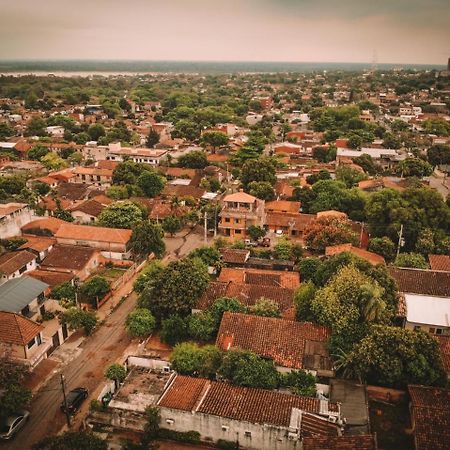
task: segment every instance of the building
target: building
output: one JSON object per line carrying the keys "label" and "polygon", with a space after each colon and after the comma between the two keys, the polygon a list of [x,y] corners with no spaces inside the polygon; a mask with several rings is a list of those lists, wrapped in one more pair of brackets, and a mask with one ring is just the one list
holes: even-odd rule
{"label": "building", "polygon": [[217,281],[222,282],[232,282],[257,285],[266,286],[271,286],[284,288],[297,289],[300,285],[300,277],[299,272],[267,270],[263,270],[248,268],[228,268],[226,267],[222,269]]}
{"label": "building", "polygon": [[237,313],[224,312],[216,341],[217,347],[224,351],[234,348],[238,348],[251,351],[265,358],[272,359],[280,372],[285,372],[302,369],[322,377],[333,377],[332,363],[327,350],[326,344],[331,332],[328,328],[308,322],[300,322],[268,317],[264,317]]}
{"label": "building", "polygon": [[264,201],[246,193],[242,192],[238,192],[224,197],[222,209],[220,212],[220,221],[218,227],[221,232],[226,236],[239,239],[243,239],[247,237],[247,229],[251,226],[255,226],[262,227],[265,222],[265,218]]}
{"label": "building", "polygon": [[450,272],[450,256],[446,255],[439,255],[430,254],[428,257],[431,269],[435,271],[441,271]]}
{"label": "building", "polygon": [[97,218],[105,207],[112,203],[112,200],[108,199],[107,197],[103,198],[105,196],[97,196],[96,198],[85,200],[85,201],[70,208],[70,211],[75,223],[80,224],[87,224],[96,222]]}
{"label": "building", "polygon": [[411,419],[416,450],[445,450],[449,448],[450,432],[450,390],[441,388],[412,385],[408,385],[408,390],[411,398],[410,405]]}
{"label": "building", "polygon": [[11,312],[0,311],[0,356],[3,357],[7,356],[15,361],[25,364],[33,369],[43,359],[47,357],[47,352],[51,346],[51,342],[45,340],[42,334],[43,328],[40,324],[18,314]]}
{"label": "building", "polygon": [[292,214],[299,213],[301,205],[300,202],[281,200],[277,200],[275,201],[265,202],[265,207],[266,213],[290,213]]}
{"label": "building", "polygon": [[23,274],[36,268],[36,260],[37,258],[35,254],[26,250],[20,250],[18,251],[6,253],[0,256],[0,285],[11,279],[19,277]]}
{"label": "building", "polygon": [[0,237],[5,238],[19,235],[21,228],[33,219],[32,213],[28,205],[23,203],[9,203],[5,204],[0,204]]}
{"label": "building", "polygon": [[42,282],[25,275],[24,276],[10,280],[0,286],[0,311],[11,312],[19,314],[33,320],[39,320],[45,312],[45,297],[44,292],[49,286]]}
{"label": "building", "polygon": [[330,246],[325,247],[325,256],[331,256],[345,252],[351,253],[358,257],[367,261],[373,265],[385,264],[385,260],[383,256],[377,254],[360,248],[356,247],[349,243],[345,244]]}
{"label": "building", "polygon": [[162,150],[142,148],[131,148],[121,147],[120,143],[116,144],[110,144],[107,154],[106,159],[109,160],[121,162],[126,159],[130,159],[134,162],[148,164],[154,166],[160,165],[161,159],[167,155],[167,150]]}
{"label": "building", "polygon": [[221,258],[226,267],[243,267],[249,259],[250,255],[250,251],[245,249],[234,249],[225,247],[220,249]]}
{"label": "building", "polygon": [[374,148],[361,148],[361,150],[355,150],[338,148],[337,153],[336,160],[338,165],[342,164],[347,160],[351,160],[355,158],[364,154],[370,155],[381,167],[384,170],[391,169],[395,168],[400,161],[406,159],[406,155],[401,154],[400,152],[394,149]]}
{"label": "building", "polygon": [[266,218],[266,227],[269,231],[277,234],[278,235],[285,235],[292,238],[302,238],[304,233],[312,222],[317,218],[315,214],[294,213],[272,212],[268,212]]}
{"label": "building", "polygon": [[74,169],[73,174],[74,172],[75,176],[73,182],[78,183],[97,186],[105,188],[110,187],[112,183],[113,170],[108,169],[104,169],[96,167],[83,167],[79,166]]}
{"label": "building", "polygon": [[57,240],[52,237],[42,236],[38,236],[23,234],[22,238],[27,240],[19,249],[23,250],[27,250],[33,253],[37,256],[37,262],[39,263],[46,257],[53,247]]}
{"label": "building", "polygon": [[267,390],[235,386],[224,382],[214,382],[206,379],[175,375],[157,403],[161,416],[162,427],[180,432],[195,430],[199,432],[203,442],[214,442],[220,439],[237,443],[239,448],[265,450],[290,450],[301,448],[301,440],[307,437],[322,436],[341,436],[342,418],[339,405],[323,400],[286,394]]}
{"label": "building", "polygon": [[128,244],[132,235],[132,231],[128,229],[121,229],[81,225],[64,222],[58,229],[55,234],[58,244],[67,245],[91,247],[100,250],[102,254],[105,258],[122,260],[129,259],[130,255]]}

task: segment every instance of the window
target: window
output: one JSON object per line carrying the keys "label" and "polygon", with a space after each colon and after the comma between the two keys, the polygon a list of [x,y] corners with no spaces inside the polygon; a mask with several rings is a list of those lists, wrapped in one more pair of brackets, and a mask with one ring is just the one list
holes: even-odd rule
{"label": "window", "polygon": [[235,219],[235,223],[238,224],[240,223],[240,219]]}
{"label": "window", "polygon": [[173,425],[174,423],[174,419],[166,419],[166,423],[169,425]]}
{"label": "window", "polygon": [[422,328],[421,327],[416,325],[415,327],[414,325],[414,331],[418,331]]}
{"label": "window", "polygon": [[27,348],[30,349],[34,346],[35,342],[35,338],[34,338],[27,344]]}
{"label": "window", "polygon": [[222,425],[221,429],[225,432],[229,430],[229,427],[224,425]]}
{"label": "window", "polygon": [[436,334],[439,335],[443,334],[443,330],[438,328],[436,330]]}
{"label": "window", "polygon": [[250,431],[245,431],[244,433],[245,437],[251,438],[252,434]]}
{"label": "window", "polygon": [[230,218],[225,218],[225,222],[228,223],[230,222]]}
{"label": "window", "polygon": [[38,346],[39,345],[43,344],[42,343],[42,339],[40,334],[38,334],[36,338]]}
{"label": "window", "polygon": [[434,334],[435,334],[436,329],[434,327],[430,327],[429,329],[429,333]]}
{"label": "window", "polygon": [[241,234],[241,230],[240,229],[236,229],[238,230],[235,230],[235,234]]}

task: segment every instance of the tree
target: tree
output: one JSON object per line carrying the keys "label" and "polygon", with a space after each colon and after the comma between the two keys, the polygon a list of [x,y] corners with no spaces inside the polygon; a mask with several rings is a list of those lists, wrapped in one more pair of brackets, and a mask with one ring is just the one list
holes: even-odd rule
{"label": "tree", "polygon": [[421,331],[414,331],[395,327],[375,326],[370,334],[357,343],[347,363],[352,366],[354,371],[365,381],[390,387],[404,388],[407,384],[441,385],[445,383],[446,376],[443,367],[438,342],[433,336]]}
{"label": "tree", "polygon": [[203,246],[195,249],[187,256],[190,258],[200,258],[207,266],[217,268],[215,269],[220,269],[221,265],[221,257],[222,259],[220,252],[216,248],[208,246]]}
{"label": "tree", "polygon": [[76,330],[77,329],[84,328],[86,335],[90,335],[94,329],[97,323],[97,318],[95,313],[76,308],[70,308],[63,313],[60,320],[62,324],[67,324],[71,328]]}
{"label": "tree", "polygon": [[223,132],[211,131],[212,132],[207,132],[203,134],[201,138],[201,142],[203,145],[212,147],[213,151],[214,152],[215,152],[217,148],[225,146],[228,144],[229,140],[228,136],[224,133]]}
{"label": "tree", "polygon": [[5,139],[10,137],[14,135],[15,133],[14,129],[7,123],[5,122],[0,122],[0,139]]}
{"label": "tree", "polygon": [[136,163],[130,160],[126,160],[118,164],[114,169],[112,178],[113,184],[118,185],[132,185],[136,184],[139,176],[145,171],[152,171],[153,169],[147,165],[142,163]]}
{"label": "tree", "polygon": [[302,370],[290,371],[292,372],[285,373],[280,376],[280,385],[289,388],[296,395],[312,397],[316,397],[316,381],[315,376]]}
{"label": "tree", "polygon": [[306,180],[308,184],[312,185],[317,182],[321,180],[327,180],[331,179],[331,175],[329,171],[327,170],[320,170],[317,174],[313,174],[307,177]]}
{"label": "tree", "polygon": [[273,161],[269,158],[261,158],[255,161],[249,161],[245,163],[242,167],[241,172],[241,181],[243,184],[245,190],[248,190],[251,182],[267,182],[272,185],[274,185],[276,180],[275,171],[275,165]]}
{"label": "tree", "polygon": [[146,265],[142,270],[139,275],[136,279],[134,283],[133,288],[137,293],[142,293],[147,286],[151,287],[162,273],[164,269],[163,263],[159,260],[153,260]]}
{"label": "tree", "polygon": [[215,337],[217,332],[217,328],[213,315],[208,311],[201,311],[203,312],[196,313],[190,316],[188,320],[188,325],[189,335],[192,339],[205,342],[212,341]]}
{"label": "tree", "polygon": [[430,176],[433,171],[433,167],[429,163],[418,158],[408,158],[398,163],[397,173],[403,176],[408,177],[416,177],[420,178]]}
{"label": "tree", "polygon": [[259,181],[254,181],[248,184],[248,189],[250,194],[262,200],[269,201],[273,200],[275,197],[275,192],[272,186],[272,184],[266,181],[258,182]]}
{"label": "tree", "polygon": [[235,349],[231,349],[224,355],[222,364],[218,372],[221,376],[236,385],[256,388],[269,389],[275,389],[278,385],[278,374],[273,361],[264,359],[252,352]]}
{"label": "tree", "polygon": [[209,282],[209,277],[207,267],[199,258],[186,258],[179,260],[170,262],[161,273],[151,286],[147,285],[141,295],[140,300],[141,304],[147,305],[154,315],[159,319],[165,318],[175,314],[186,316],[206,289]]}
{"label": "tree", "polygon": [[68,165],[67,161],[60,157],[55,153],[51,152],[48,152],[45,156],[41,157],[40,162],[49,170],[59,170],[68,166]]}
{"label": "tree", "polygon": [[157,407],[147,406],[145,410],[146,422],[144,426],[144,430],[143,445],[147,444],[157,438],[159,433],[160,428],[159,425],[161,420],[160,411]]}
{"label": "tree", "polygon": [[42,157],[43,157],[49,153],[50,153],[50,149],[42,144],[38,144],[34,146],[28,151],[27,157],[28,155],[28,159],[33,160],[40,161]]}
{"label": "tree", "polygon": [[196,169],[202,169],[208,166],[208,162],[206,153],[201,151],[191,151],[187,153],[182,155],[178,159],[178,166],[180,167]]}
{"label": "tree", "polygon": [[428,228],[424,228],[419,234],[416,244],[415,248],[417,252],[423,254],[425,256],[434,252],[436,247],[435,241],[435,237],[432,229]]}
{"label": "tree", "polygon": [[378,254],[384,257],[386,261],[390,262],[394,260],[396,251],[396,247],[394,243],[391,239],[386,236],[379,238],[375,237],[375,238],[370,239],[368,249],[370,251]]}
{"label": "tree", "polygon": [[265,317],[272,317],[277,318],[281,317],[281,313],[278,304],[273,300],[261,297],[254,305],[250,307],[248,312],[253,315]]}
{"label": "tree", "polygon": [[450,164],[450,146],[446,145],[433,145],[428,149],[427,153],[427,157],[428,161],[433,167],[441,165]]}
{"label": "tree", "polygon": [[106,135],[105,129],[103,125],[98,123],[95,123],[90,125],[87,131],[89,138],[93,141],[98,141],[99,138]]}
{"label": "tree", "polygon": [[129,249],[130,249],[135,258],[142,258],[147,257],[150,253],[154,253],[157,257],[161,257],[165,251],[165,244],[163,238],[163,231],[160,225],[151,221],[144,220],[137,223],[133,226],[133,230],[129,245]]}
{"label": "tree", "polygon": [[172,346],[173,346],[188,339],[189,335],[187,320],[177,315],[171,315],[166,319],[162,320],[161,324],[161,328],[160,335],[162,341]]}
{"label": "tree", "polygon": [[323,217],[318,219],[317,219],[311,223],[304,235],[304,240],[308,247],[312,250],[319,253],[324,253],[326,247],[329,246],[347,243],[358,244],[358,238],[355,232],[352,230],[351,225],[347,219],[332,217]]}
{"label": "tree", "polygon": [[380,167],[376,164],[371,156],[367,154],[362,154],[362,155],[355,158],[353,158],[353,162],[361,167],[367,174],[371,175],[375,175],[380,171]]}
{"label": "tree", "polygon": [[120,364],[115,363],[111,365],[106,369],[105,373],[105,377],[110,380],[114,381],[115,385],[115,388],[118,389],[120,383],[121,383],[125,380],[127,373],[126,369]]}
{"label": "tree", "polygon": [[336,169],[336,179],[343,182],[349,188],[356,186],[359,182],[367,179],[367,175],[363,172],[354,169],[348,166],[341,166]]}
{"label": "tree", "polygon": [[231,312],[235,312],[246,313],[248,308],[236,299],[228,297],[218,297],[213,303],[210,307],[209,310],[213,317],[216,324],[217,330],[219,326],[222,319],[223,313],[227,311]]}
{"label": "tree", "polygon": [[156,144],[158,144],[160,140],[160,136],[159,133],[152,128],[151,128],[147,137],[146,142],[147,147],[152,148],[154,148]]}
{"label": "tree", "polygon": [[261,227],[253,225],[250,225],[247,230],[248,235],[249,235],[252,240],[257,241],[262,238],[266,235],[266,231]]}
{"label": "tree", "polygon": [[162,225],[162,229],[166,232],[171,234],[171,236],[174,236],[177,232],[181,230],[183,225],[182,221],[179,217],[172,215],[163,219]]}
{"label": "tree", "polygon": [[55,436],[50,436],[43,439],[33,446],[33,450],[78,450],[82,449],[97,450],[107,450],[108,446],[106,441],[98,437],[91,432],[81,431],[76,432],[66,432],[61,435]]}
{"label": "tree", "polygon": [[278,241],[274,247],[274,255],[276,259],[285,260],[289,260],[292,258],[293,254],[293,245],[291,241],[287,238],[283,236],[278,239]]}
{"label": "tree", "polygon": [[401,253],[395,258],[394,265],[398,267],[405,267],[421,269],[428,269],[429,266],[424,256],[418,253],[414,253]]}
{"label": "tree", "polygon": [[119,100],[119,106],[123,111],[127,111],[127,112],[131,111],[131,106],[129,102],[128,102],[126,98],[122,97]]}
{"label": "tree", "polygon": [[41,196],[44,196],[49,193],[51,189],[49,185],[45,183],[37,181],[35,181],[34,183],[33,181],[32,187],[33,191],[34,191]]}
{"label": "tree", "polygon": [[110,228],[121,228],[128,229],[132,228],[140,222],[145,219],[141,209],[134,203],[130,201],[124,201],[122,202],[112,203],[102,210],[98,218],[98,225]]}
{"label": "tree", "polygon": [[87,281],[82,284],[80,290],[81,295],[83,299],[94,305],[106,295],[110,290],[110,285],[106,278],[98,275],[95,275]]}
{"label": "tree", "polygon": [[57,300],[61,300],[63,299],[73,301],[75,300],[75,296],[76,290],[75,286],[69,282],[65,282],[55,286],[52,290],[51,293],[50,297]]}
{"label": "tree", "polygon": [[389,133],[384,134],[383,146],[384,148],[393,149],[400,149],[401,147],[401,143],[399,139],[394,135]]}
{"label": "tree", "polygon": [[334,160],[336,157],[336,148],[333,146],[326,147],[322,146],[318,146],[313,148],[312,152],[313,158],[317,159],[318,161],[323,163],[327,163]]}
{"label": "tree", "polygon": [[152,198],[157,196],[163,189],[165,185],[166,181],[165,177],[162,176],[152,171],[145,171],[137,178],[137,184],[142,190],[146,196]]}
{"label": "tree", "polygon": [[170,356],[170,360],[172,369],[182,375],[197,375],[200,370],[201,366],[201,353],[200,349],[197,344],[189,342],[185,342],[176,345]]}
{"label": "tree", "polygon": [[26,129],[24,133],[24,136],[38,136],[42,137],[47,135],[46,128],[46,124],[45,120],[40,117],[33,116],[28,122],[27,125]]}
{"label": "tree", "polygon": [[[295,311],[296,320],[301,321],[312,321],[315,319],[315,315],[312,309],[312,300],[313,300],[317,290],[313,282],[310,280],[305,283],[302,283],[296,292],[294,297]],[[303,279],[303,273],[301,270],[301,276]]]}
{"label": "tree", "polygon": [[152,333],[155,328],[156,324],[156,320],[148,309],[142,308],[138,308],[133,311],[128,315],[125,323],[128,335],[132,337],[140,337],[138,338],[148,337]]}
{"label": "tree", "polygon": [[363,139],[360,135],[356,134],[353,134],[349,136],[348,140],[348,144],[349,148],[354,149],[360,149],[363,144]]}

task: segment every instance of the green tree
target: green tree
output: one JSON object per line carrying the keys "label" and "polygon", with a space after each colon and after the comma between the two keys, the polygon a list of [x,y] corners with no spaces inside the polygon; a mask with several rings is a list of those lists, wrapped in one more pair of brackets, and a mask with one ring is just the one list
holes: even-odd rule
{"label": "green tree", "polygon": [[178,166],[180,167],[196,169],[202,169],[209,165],[208,164],[207,156],[205,152],[197,151],[192,151],[182,155],[178,159]]}
{"label": "green tree", "polygon": [[182,316],[186,316],[206,289],[209,281],[207,266],[198,258],[186,258],[179,260],[170,262],[151,286],[146,286],[141,295],[140,301],[142,305],[147,305],[154,315],[159,319],[165,318],[174,314],[178,314]]}
{"label": "green tree", "polygon": [[198,375],[201,368],[201,353],[200,349],[197,344],[189,342],[185,342],[176,345],[170,356],[171,368],[182,375]]}
{"label": "green tree", "polygon": [[248,227],[247,232],[251,239],[255,241],[257,241],[262,238],[266,235],[266,231],[261,227],[253,225],[252,225]]}
{"label": "green tree", "polygon": [[177,315],[172,315],[165,319],[161,321],[161,327],[160,336],[162,341],[172,346],[187,340],[189,336],[188,324],[185,318],[183,318]]}
{"label": "green tree", "polygon": [[50,153],[50,149],[47,147],[41,144],[36,144],[38,145],[35,145],[29,150],[27,155],[29,160],[34,160],[39,161],[43,157],[49,153]]}
{"label": "green tree", "polygon": [[154,148],[156,144],[158,144],[160,140],[160,136],[159,133],[152,128],[151,128],[147,137],[146,142],[147,147],[152,148]]}
{"label": "green tree", "polygon": [[28,122],[24,133],[24,136],[38,136],[42,137],[47,135],[46,130],[46,121],[40,117],[33,116]]}
{"label": "green tree", "polygon": [[375,237],[370,239],[369,244],[368,250],[372,252],[376,253],[384,257],[386,261],[390,262],[394,260],[396,251],[396,247],[394,243],[391,239],[386,236],[379,238]]}
{"label": "green tree", "polygon": [[99,123],[95,123],[90,125],[87,131],[89,138],[93,141],[98,141],[99,138],[106,135],[105,129],[103,125]]}
{"label": "green tree", "polygon": [[80,290],[81,295],[83,299],[94,305],[104,297],[110,290],[110,285],[106,278],[98,275],[95,275],[87,281],[82,284]]}
{"label": "green tree", "polygon": [[429,163],[418,158],[407,158],[398,164],[397,172],[402,175],[406,177],[416,177],[420,178],[430,176],[433,171],[433,167]]}
{"label": "green tree", "polygon": [[430,268],[424,256],[418,253],[410,253],[401,253],[395,258],[394,265],[398,267],[405,267],[421,269],[425,269]]}
{"label": "green tree", "polygon": [[188,325],[189,335],[192,339],[200,341],[207,342],[212,341],[215,337],[217,332],[217,328],[216,323],[212,314],[208,311],[201,311],[203,312],[196,313],[190,316],[188,320]]}
{"label": "green tree", "polygon": [[45,156],[41,157],[40,162],[49,170],[59,170],[68,166],[68,165],[67,161],[60,157],[56,154],[52,152],[48,152]]}
{"label": "green tree", "polygon": [[272,317],[277,318],[281,317],[281,313],[278,304],[273,300],[261,297],[254,305],[249,308],[248,312],[253,315],[265,317]]}
{"label": "green tree", "polygon": [[[294,297],[296,320],[301,321],[315,321],[315,315],[312,309],[312,302],[315,296],[317,290],[313,282],[310,280],[305,283],[302,283],[301,285],[297,290]],[[303,272],[300,273],[303,275]]]}
{"label": "green tree", "polygon": [[248,184],[248,189],[250,194],[260,199],[267,201],[273,200],[275,197],[275,192],[272,186],[272,184],[266,181],[258,182],[259,181],[254,181]]}
{"label": "green tree", "polygon": [[331,179],[331,175],[329,171],[327,170],[320,170],[317,174],[313,174],[307,177],[306,180],[308,184],[312,185],[317,182],[321,180],[329,180]]}
{"label": "green tree", "polygon": [[327,147],[322,146],[318,146],[313,148],[312,153],[314,158],[323,163],[327,163],[336,159],[336,147],[333,146]]}
{"label": "green tree", "polygon": [[217,330],[219,326],[222,319],[223,313],[227,311],[231,312],[235,312],[246,313],[248,308],[236,299],[228,297],[219,297],[214,301],[209,310],[213,317],[216,324]]}
{"label": "green tree", "polygon": [[434,234],[432,229],[428,228],[424,228],[419,234],[416,244],[415,248],[417,252],[426,255],[430,254],[434,252],[436,247]]}
{"label": "green tree", "polygon": [[187,256],[190,258],[199,258],[208,266],[213,267],[220,270],[221,264],[221,255],[219,251],[215,248],[210,246],[203,246],[195,249]]}
{"label": "green tree", "polygon": [[223,132],[211,131],[212,132],[207,132],[202,135],[201,140],[202,145],[212,147],[214,153],[216,149],[228,145],[229,140],[227,135]]}
{"label": "green tree", "polygon": [[450,164],[450,146],[446,145],[433,145],[428,149],[427,154],[427,158],[430,165],[434,167],[439,165]]}
{"label": "green tree", "polygon": [[284,260],[288,260],[292,259],[293,255],[293,245],[291,241],[283,236],[284,237],[280,237],[274,247],[274,255],[276,259]]}
{"label": "green tree", "polygon": [[302,370],[296,370],[280,375],[280,385],[289,388],[296,395],[312,397],[316,397],[316,379],[313,375]]}
{"label": "green tree", "polygon": [[173,237],[176,233],[182,229],[183,224],[182,220],[179,217],[172,215],[163,219],[162,225],[162,229],[166,232],[171,234]]}
{"label": "green tree", "polygon": [[156,320],[148,309],[142,308],[138,308],[133,311],[128,315],[125,323],[128,335],[132,337],[138,337],[140,338],[147,337],[154,331],[156,324]]}
{"label": "green tree", "polygon": [[371,156],[367,154],[362,154],[362,155],[355,158],[353,158],[353,162],[361,167],[367,174],[371,175],[375,175],[380,171],[380,167],[376,164]]}
{"label": "green tree", "polygon": [[97,318],[95,313],[76,308],[70,308],[64,312],[61,317],[60,320],[62,324],[67,324],[71,328],[76,330],[77,329],[84,328],[86,335],[90,335],[94,329],[97,323]]}
{"label": "green tree", "polygon": [[152,286],[158,278],[162,273],[164,269],[163,263],[159,260],[153,260],[146,265],[142,270],[139,275],[136,279],[134,283],[133,288],[137,293],[142,293],[144,289],[148,286]]}
{"label": "green tree", "polygon": [[114,169],[112,178],[113,184],[120,185],[132,185],[136,184],[139,176],[145,171],[152,171],[153,169],[147,165],[142,163],[136,163],[130,160],[126,160],[118,164]]}
{"label": "green tree", "polygon": [[134,203],[130,201],[124,201],[122,202],[112,203],[112,204],[103,209],[98,217],[98,225],[111,228],[120,228],[131,229],[140,222],[145,219],[141,209]]}
{"label": "green tree", "polygon": [[356,186],[359,182],[367,179],[367,175],[359,170],[356,170],[348,166],[341,166],[336,169],[336,179],[343,182],[349,188]]}
{"label": "green tree", "polygon": [[113,364],[112,364],[106,369],[105,373],[105,377],[110,380],[114,381],[116,389],[119,387],[120,383],[122,383],[125,379],[127,375],[127,372],[125,368],[121,364],[115,363]]}
{"label": "green tree", "polygon": [[145,445],[154,440],[158,437],[160,429],[159,425],[161,420],[160,411],[157,407],[147,406],[145,412],[146,422],[144,426],[144,431],[143,444]]}
{"label": "green tree", "polygon": [[275,165],[273,161],[269,158],[262,158],[255,161],[249,161],[245,163],[242,167],[241,172],[241,181],[244,185],[244,189],[248,190],[250,183],[255,182],[267,182],[272,185],[274,185],[276,180],[275,171]]}
{"label": "green tree", "polygon": [[78,450],[82,449],[97,450],[107,450],[108,446],[106,441],[98,437],[91,432],[82,431],[74,432],[70,432],[66,431],[62,435],[54,436],[50,436],[43,439],[33,446],[33,450]]}
{"label": "green tree", "polygon": [[147,257],[150,253],[154,253],[157,257],[161,257],[165,251],[165,244],[163,238],[163,231],[160,225],[148,220],[144,220],[137,223],[133,226],[133,230],[129,245],[129,249],[136,258],[142,258]]}
{"label": "green tree", "polygon": [[0,139],[5,139],[10,137],[14,135],[15,134],[14,130],[8,123],[4,122],[0,122]]}
{"label": "green tree", "polygon": [[152,198],[157,196],[164,188],[166,181],[165,177],[160,175],[155,172],[148,171],[144,171],[137,179],[137,184],[142,190],[146,196]]}
{"label": "green tree", "polygon": [[74,301],[75,299],[76,287],[69,282],[65,282],[55,286],[52,290],[51,293],[51,298],[58,300],[62,300],[62,299]]}

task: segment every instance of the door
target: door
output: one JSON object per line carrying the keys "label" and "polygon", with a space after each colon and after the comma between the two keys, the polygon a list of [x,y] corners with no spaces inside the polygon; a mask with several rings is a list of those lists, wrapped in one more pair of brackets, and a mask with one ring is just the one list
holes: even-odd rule
{"label": "door", "polygon": [[52,337],[52,345],[47,352],[47,356],[50,356],[53,352],[60,344],[59,334],[57,331]]}
{"label": "door", "polygon": [[64,341],[67,339],[68,335],[68,331],[67,324],[63,324],[62,326],[62,330],[63,340]]}

